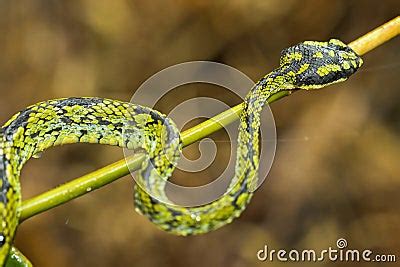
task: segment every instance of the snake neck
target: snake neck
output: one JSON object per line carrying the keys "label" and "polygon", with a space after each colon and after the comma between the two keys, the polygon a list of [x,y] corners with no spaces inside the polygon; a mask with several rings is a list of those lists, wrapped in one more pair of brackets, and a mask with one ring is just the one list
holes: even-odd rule
{"label": "snake neck", "polygon": [[[246,97],[244,103],[244,107],[240,117],[238,144],[236,165],[236,169],[242,171],[238,173],[237,172],[229,187],[233,188],[237,184],[241,184],[240,194],[245,190],[254,191],[257,183],[260,152],[260,142],[259,133],[261,122],[261,112],[270,96],[280,91],[285,90],[292,89],[293,77],[287,74],[284,69],[279,68],[264,77],[255,84]],[[238,194],[238,192],[233,192],[234,194]]]}

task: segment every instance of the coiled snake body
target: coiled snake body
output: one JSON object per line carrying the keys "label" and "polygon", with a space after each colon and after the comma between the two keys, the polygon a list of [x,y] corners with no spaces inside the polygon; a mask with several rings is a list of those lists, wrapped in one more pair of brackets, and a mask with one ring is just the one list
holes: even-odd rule
{"label": "coiled snake body", "polygon": [[163,230],[180,235],[202,234],[218,228],[230,222],[241,214],[252,197],[252,189],[256,183],[259,157],[258,144],[259,140],[260,112],[269,96],[282,90],[301,89],[314,89],[321,88],[329,84],[345,80],[361,66],[362,60],[353,50],[339,40],[332,39],[328,42],[306,41],[282,51],[279,67],[258,81],[248,94],[245,100],[244,109],[240,117],[239,133],[235,174],[228,189],[222,197],[212,203],[197,207],[181,207],[170,204],[164,192],[165,182],[172,173],[181,149],[179,133],[174,123],[164,115],[152,109],[120,101],[97,98],[72,98],[52,100],[33,105],[15,115],[0,129],[0,265],[3,265],[10,249],[18,222],[21,199],[19,176],[24,163],[32,156],[52,146],[75,143],[99,143],[135,149],[139,148],[147,151],[147,159],[138,174],[141,186],[135,186],[135,204],[138,210]]}

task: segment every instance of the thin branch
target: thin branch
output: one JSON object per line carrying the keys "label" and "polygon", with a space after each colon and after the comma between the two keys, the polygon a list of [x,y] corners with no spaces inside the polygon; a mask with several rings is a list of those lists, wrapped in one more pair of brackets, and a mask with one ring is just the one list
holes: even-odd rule
{"label": "thin branch", "polygon": [[360,55],[363,55],[393,38],[400,34],[400,16],[397,17],[378,27],[366,34],[357,39],[349,44],[352,49]]}
{"label": "thin branch", "polygon": [[[140,154],[119,161],[85,175],[53,189],[27,200],[24,200],[20,208],[21,213],[20,222],[21,222],[35,215],[62,204],[99,188],[129,174],[129,169],[139,169],[145,156]],[[242,110],[243,103],[236,106],[182,133],[183,146],[187,146],[219,130],[235,121]],[[400,34],[400,16],[399,16],[373,30],[350,43],[349,46],[361,56],[391,39]],[[292,91],[283,91],[271,96],[267,103],[271,103],[286,96],[290,95]]]}

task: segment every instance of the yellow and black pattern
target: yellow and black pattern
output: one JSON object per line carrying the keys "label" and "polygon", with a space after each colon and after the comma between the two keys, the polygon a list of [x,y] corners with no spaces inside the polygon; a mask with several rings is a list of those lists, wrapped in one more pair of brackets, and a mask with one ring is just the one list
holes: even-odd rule
{"label": "yellow and black pattern", "polygon": [[162,229],[178,235],[200,234],[214,230],[230,222],[241,214],[251,199],[253,189],[257,181],[257,174],[259,163],[259,139],[260,113],[267,100],[271,95],[283,90],[300,89],[314,89],[321,88],[329,84],[345,80],[362,65],[362,60],[353,50],[339,40],[333,39],[328,42],[306,41],[282,51],[279,67],[257,82],[246,97],[244,109],[240,117],[240,122],[235,175],[225,194],[219,199],[209,204],[197,207],[180,207],[169,203],[164,191],[166,181],[173,171],[181,151],[181,142],[178,131],[173,122],[164,115],[149,108],[119,101],[97,98],[73,98],[52,100],[36,104],[13,116],[0,130],[0,265],[4,264],[5,259],[9,252],[19,217],[18,211],[21,201],[19,178],[24,163],[32,156],[52,146],[76,143],[98,143],[143,150],[147,151],[147,159],[138,173],[140,185],[135,188],[135,208]]}
{"label": "yellow and black pattern", "polygon": [[1,128],[0,157],[0,181],[1,185],[0,198],[0,216],[1,221],[0,230],[0,262],[3,263],[10,247],[19,218],[18,209],[21,202],[21,198],[19,178],[22,167],[28,159],[50,147],[60,145],[76,143],[91,143],[113,145],[135,149],[146,150],[148,159],[138,174],[140,180],[150,188],[154,188],[157,183],[153,184],[155,174],[167,178],[171,175],[181,150],[181,144],[178,130],[173,122],[157,111],[144,107],[123,102],[98,98],[69,98],[42,102],[27,108],[14,116]]}

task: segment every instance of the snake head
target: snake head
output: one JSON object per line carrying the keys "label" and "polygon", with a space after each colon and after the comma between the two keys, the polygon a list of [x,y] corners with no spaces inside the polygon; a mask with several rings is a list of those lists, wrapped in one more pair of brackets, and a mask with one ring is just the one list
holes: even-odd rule
{"label": "snake head", "polygon": [[282,51],[280,61],[281,69],[292,78],[293,85],[298,88],[305,89],[318,89],[330,84],[346,80],[350,76],[362,65],[363,61],[351,48],[339,40],[333,38],[327,42],[307,41],[298,44]]}

